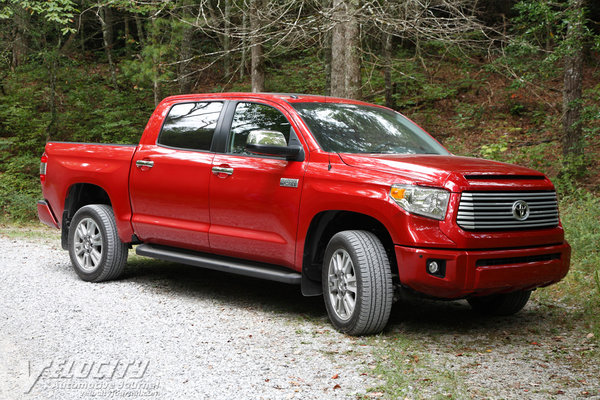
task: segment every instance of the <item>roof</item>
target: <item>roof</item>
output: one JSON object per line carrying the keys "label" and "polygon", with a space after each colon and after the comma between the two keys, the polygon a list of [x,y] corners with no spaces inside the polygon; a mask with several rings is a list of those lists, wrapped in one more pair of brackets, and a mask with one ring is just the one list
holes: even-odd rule
{"label": "roof", "polygon": [[242,98],[259,100],[284,101],[288,103],[318,102],[321,103],[337,103],[356,104],[371,105],[371,104],[355,100],[320,95],[293,93],[262,93],[240,92],[225,92],[221,93],[214,93],[192,94],[171,96],[165,99],[170,101],[185,100],[213,99],[237,99]]}

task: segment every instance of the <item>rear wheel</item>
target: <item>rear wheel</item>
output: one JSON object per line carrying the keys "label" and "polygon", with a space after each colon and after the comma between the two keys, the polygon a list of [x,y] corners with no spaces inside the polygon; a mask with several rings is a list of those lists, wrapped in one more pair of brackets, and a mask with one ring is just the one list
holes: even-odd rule
{"label": "rear wheel", "polygon": [[72,264],[76,272],[82,280],[96,282],[115,279],[121,274],[127,261],[128,249],[127,245],[119,240],[114,217],[111,206],[97,204],[85,206],[78,210],[72,220],[70,226],[68,239],[68,248]]}
{"label": "rear wheel", "polygon": [[324,299],[329,318],[336,329],[342,332],[352,335],[363,335],[377,333],[383,330],[388,321],[392,305],[393,289],[390,267],[386,252],[380,240],[373,233],[365,231],[342,231],[333,236],[328,245],[325,254],[322,271],[322,280]]}
{"label": "rear wheel", "polygon": [[517,292],[470,298],[467,300],[473,309],[478,312],[486,314],[503,316],[512,315],[520,311],[527,303],[531,295],[531,291],[517,291]]}

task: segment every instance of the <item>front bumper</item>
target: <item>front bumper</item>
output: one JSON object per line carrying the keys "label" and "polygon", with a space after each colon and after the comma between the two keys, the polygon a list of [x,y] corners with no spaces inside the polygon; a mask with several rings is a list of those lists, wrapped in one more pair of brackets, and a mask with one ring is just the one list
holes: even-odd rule
{"label": "front bumper", "polygon": [[[571,248],[565,241],[563,244],[529,248],[494,250],[467,250],[425,249],[400,246],[395,247],[400,283],[416,291],[433,297],[450,299],[509,292],[519,290],[528,290],[549,285],[562,279],[569,270]],[[428,260],[445,260],[445,276],[440,277],[427,273],[426,264]]]}

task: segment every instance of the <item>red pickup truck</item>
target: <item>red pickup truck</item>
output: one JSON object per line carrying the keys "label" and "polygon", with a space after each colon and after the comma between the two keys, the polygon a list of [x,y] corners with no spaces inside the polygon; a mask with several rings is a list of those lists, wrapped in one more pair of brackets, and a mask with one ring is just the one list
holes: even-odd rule
{"label": "red pickup truck", "polygon": [[474,309],[492,314],[511,315],[524,307],[533,289],[560,281],[569,270],[570,252],[559,218],[556,194],[551,181],[543,174],[527,168],[491,161],[455,156],[409,119],[387,108],[356,101],[312,95],[224,93],[175,96],[164,99],[151,116],[138,146],[49,142],[41,159],[40,176],[44,199],[37,204],[40,221],[62,230],[62,247],[68,250],[75,271],[82,279],[95,282],[117,278],[124,268],[129,248],[136,244],[136,254],[301,286],[305,296],[322,295],[332,324],[339,330],[353,335],[376,333],[385,328],[397,289],[444,300],[466,298]]}

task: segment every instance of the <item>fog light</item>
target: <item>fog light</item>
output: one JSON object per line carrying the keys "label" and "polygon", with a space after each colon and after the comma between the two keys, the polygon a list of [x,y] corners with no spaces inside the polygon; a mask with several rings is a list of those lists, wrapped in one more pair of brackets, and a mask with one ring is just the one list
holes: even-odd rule
{"label": "fog light", "polygon": [[438,263],[435,261],[430,261],[427,267],[430,274],[434,275],[438,273],[440,269]]}
{"label": "fog light", "polygon": [[426,269],[428,274],[441,278],[444,278],[446,274],[446,261],[442,259],[430,259],[426,261]]}

